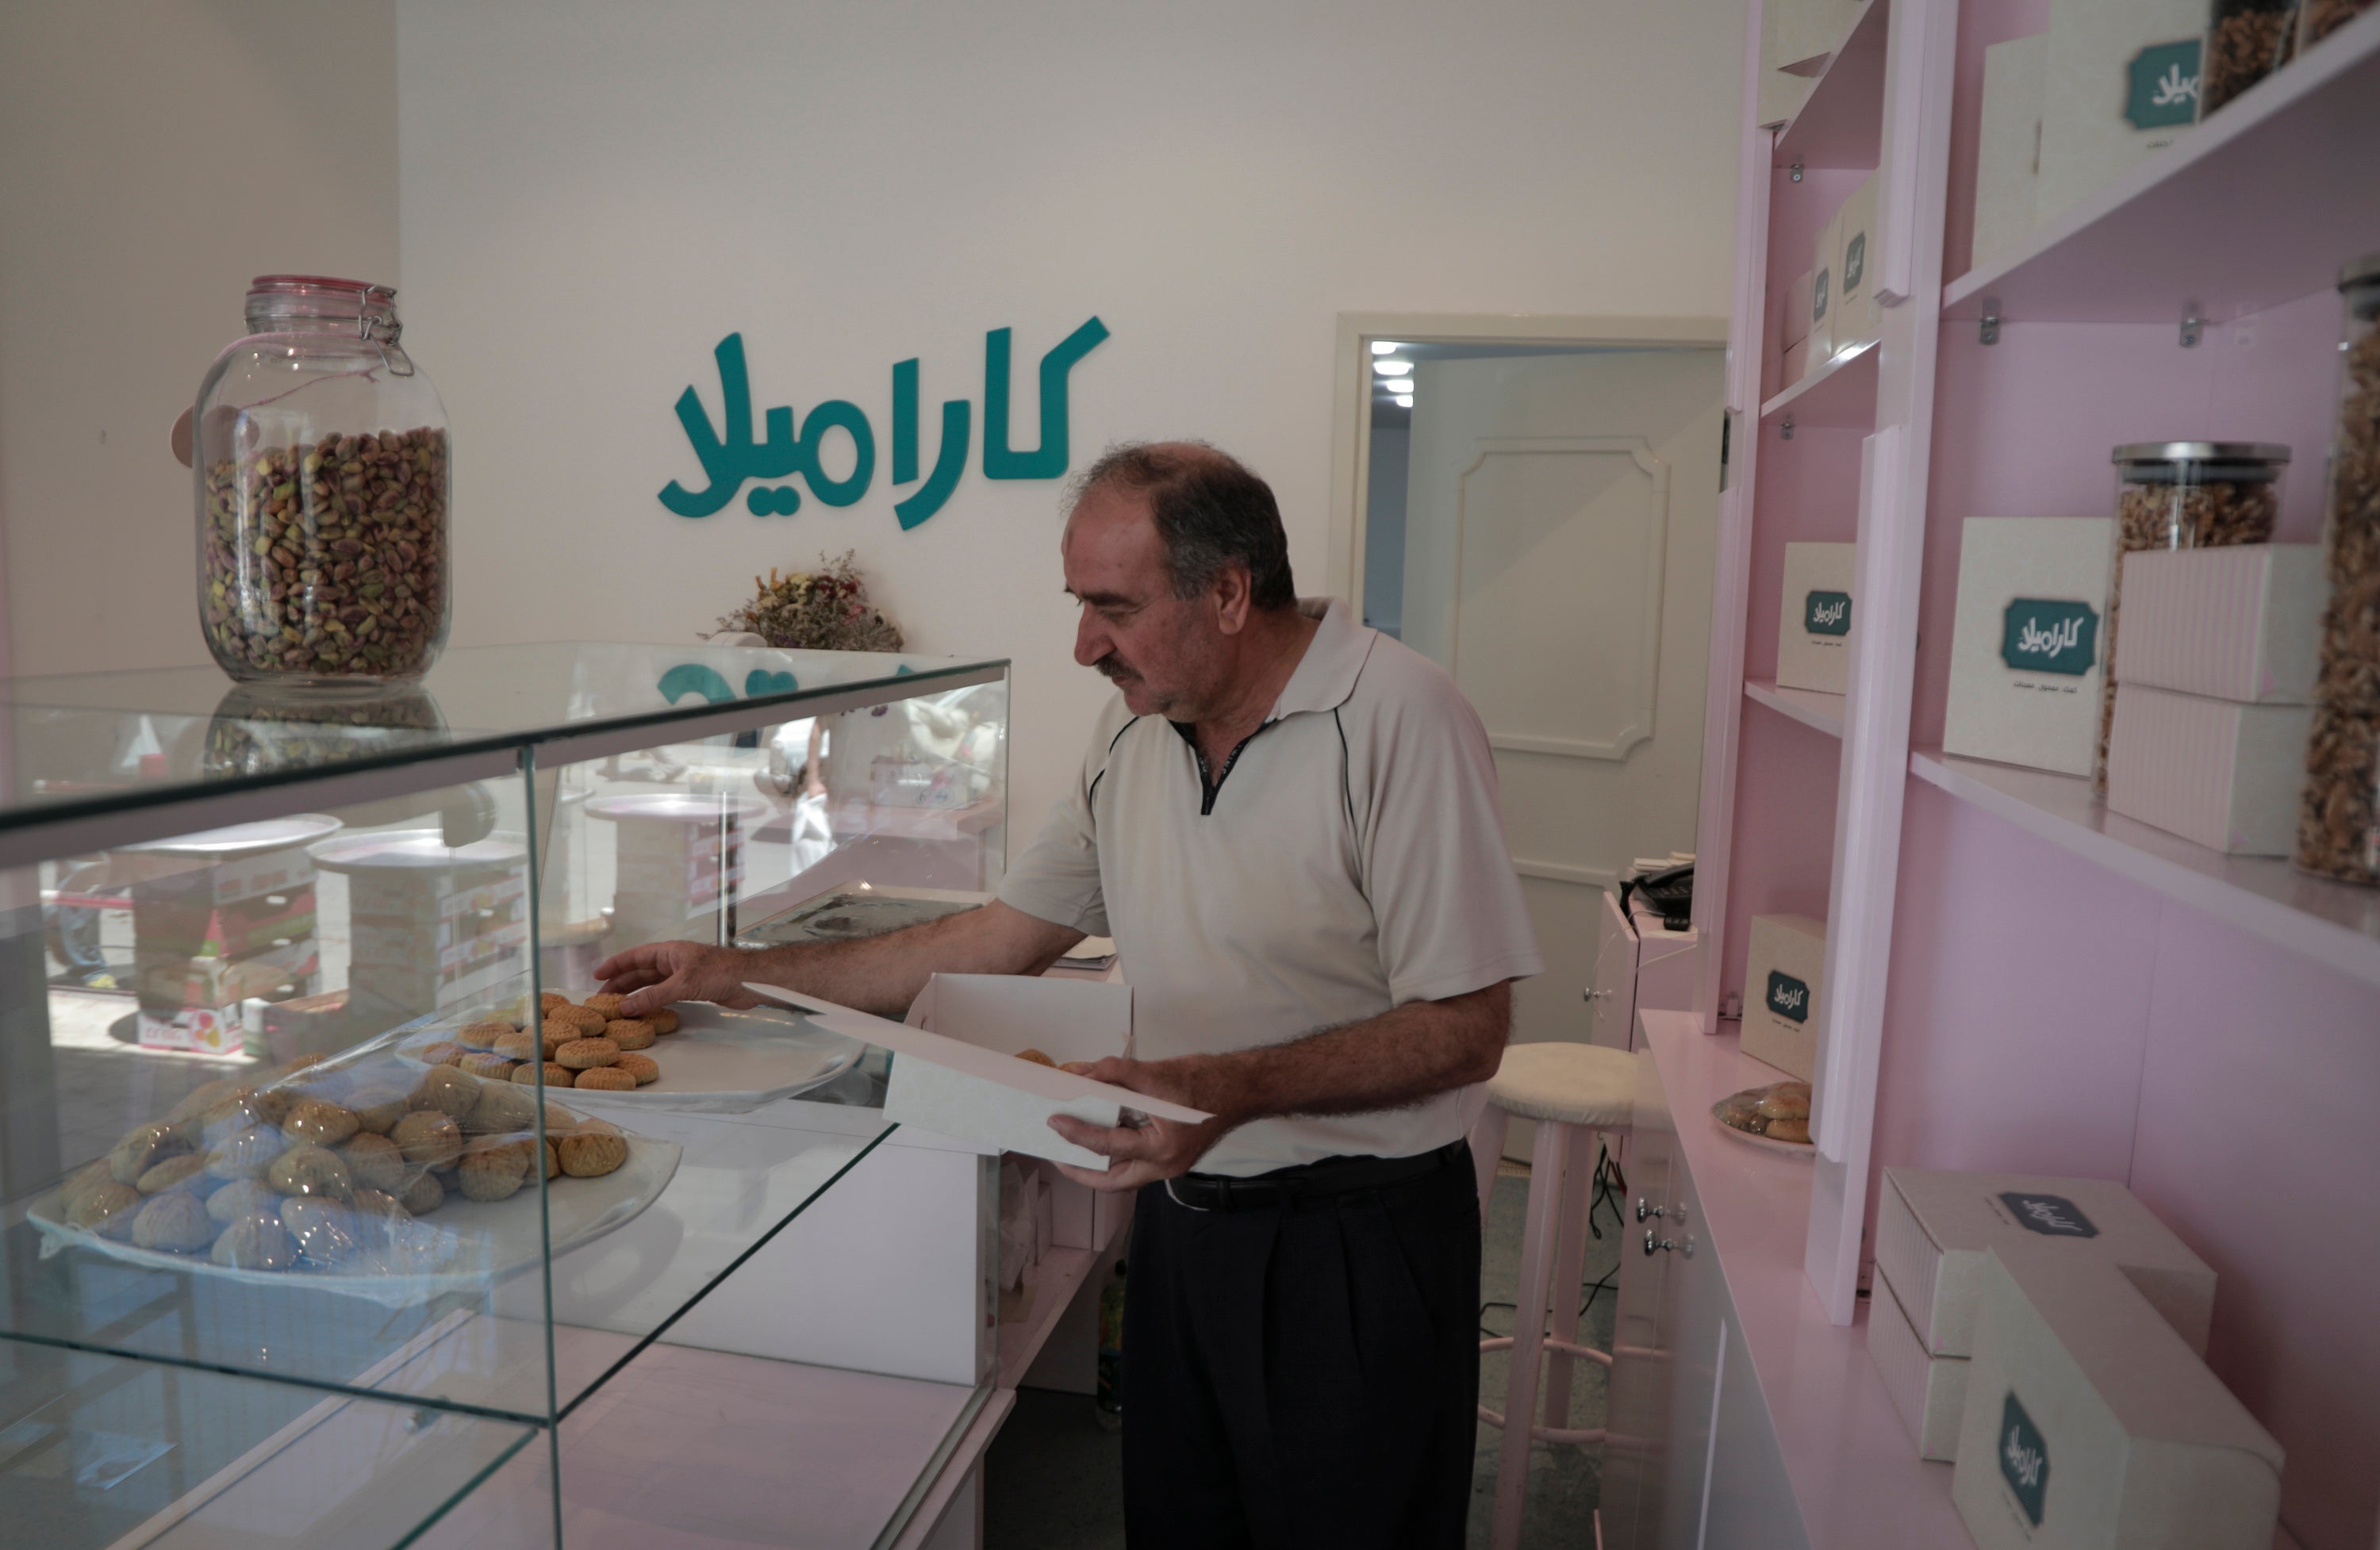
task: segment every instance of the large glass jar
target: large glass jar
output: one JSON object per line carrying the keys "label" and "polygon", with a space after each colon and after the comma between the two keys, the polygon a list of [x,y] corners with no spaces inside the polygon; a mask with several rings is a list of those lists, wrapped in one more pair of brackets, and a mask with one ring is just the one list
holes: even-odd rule
{"label": "large glass jar", "polygon": [[2113,449],[2119,481],[2116,550],[2107,615],[2107,658],[2110,670],[2103,674],[2103,706],[2094,771],[2094,788],[2103,795],[2107,788],[2107,761],[2117,684],[2113,671],[2120,608],[2123,554],[2136,551],[2265,543],[2271,539],[2278,515],[2280,477],[2290,458],[2289,448],[2278,444],[2218,442],[2136,442]]}
{"label": "large glass jar", "polygon": [[2375,0],[2302,0],[2295,52],[2303,53],[2371,6]]}
{"label": "large glass jar", "polygon": [[2346,266],[2339,283],[2346,303],[2338,422],[2331,456],[2325,520],[2326,567],[2331,594],[2324,616],[2319,672],[2295,860],[2304,869],[2367,885],[2380,885],[2380,252]]}
{"label": "large glass jar", "polygon": [[448,446],[444,414],[434,387],[402,350],[393,289],[357,281],[273,274],[253,280],[245,303],[248,333],[219,356],[200,386],[192,423],[201,628],[216,661],[237,680],[315,686],[369,686],[418,680],[436,659],[447,634],[451,599]]}
{"label": "large glass jar", "polygon": [[2214,0],[2202,54],[2200,81],[2200,116],[2210,115],[2289,61],[2294,54],[2299,26],[2299,0]]}

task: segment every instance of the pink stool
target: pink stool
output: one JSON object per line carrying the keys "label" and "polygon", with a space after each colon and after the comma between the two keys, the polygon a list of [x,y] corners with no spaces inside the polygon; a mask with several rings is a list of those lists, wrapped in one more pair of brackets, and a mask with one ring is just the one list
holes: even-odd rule
{"label": "pink stool", "polygon": [[[1503,1431],[1490,1550],[1512,1550],[1518,1544],[1524,1511],[1530,1441],[1591,1444],[1605,1438],[1605,1429],[1568,1427],[1573,1361],[1584,1360],[1609,1367],[1610,1355],[1576,1343],[1585,1240],[1594,1194],[1597,1133],[1625,1131],[1632,1123],[1637,1062],[1623,1051],[1591,1045],[1550,1042],[1511,1045],[1488,1089],[1488,1104],[1471,1135],[1483,1221],[1512,1115],[1537,1121],[1513,1338],[1482,1340],[1481,1351],[1512,1350],[1508,1406],[1521,1425],[1481,1405],[1479,1418]],[[1541,1361],[1545,1363],[1542,1423],[1537,1422]]]}

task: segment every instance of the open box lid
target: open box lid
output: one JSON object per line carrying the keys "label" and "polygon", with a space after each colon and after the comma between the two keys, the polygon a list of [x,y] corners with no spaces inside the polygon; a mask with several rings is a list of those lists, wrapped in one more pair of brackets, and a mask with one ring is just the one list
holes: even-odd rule
{"label": "open box lid", "polygon": [[[994,1150],[1010,1151],[1100,1170],[1109,1159],[1066,1141],[1047,1125],[1050,1116],[1062,1113],[1101,1127],[1116,1126],[1125,1111],[1196,1124],[1212,1117],[1198,1110],[1021,1059],[1000,1048],[866,1013],[773,984],[749,982],[753,993],[808,1012],[819,1026],[887,1048],[897,1056],[888,1083],[885,1117]],[[1105,983],[981,975],[937,975],[921,994],[910,1015],[975,1034],[974,1017],[982,1017],[986,1040],[999,1042],[1038,1026],[1046,1036],[1067,1021],[1111,1027],[1122,1015],[1111,1047],[1120,1048],[1129,1029],[1129,987]]]}

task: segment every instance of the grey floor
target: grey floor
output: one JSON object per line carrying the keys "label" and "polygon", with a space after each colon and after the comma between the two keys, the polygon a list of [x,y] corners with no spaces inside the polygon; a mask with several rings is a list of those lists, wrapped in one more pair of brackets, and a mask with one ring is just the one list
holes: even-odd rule
{"label": "grey floor", "polygon": [[[1101,1429],[1087,1397],[1026,1389],[990,1450],[987,1460],[986,1550],[1116,1550],[1124,1545],[1120,1484],[1121,1433]],[[1599,1491],[1600,1448],[1534,1443],[1532,1447],[1524,1550],[1592,1550],[1592,1515]],[[1484,1329],[1488,1335],[1510,1335],[1529,1181],[1524,1167],[1507,1163],[1493,1193],[1484,1238],[1482,1302]],[[1483,1424],[1479,1427],[1469,1544],[1485,1547],[1496,1485],[1501,1432]],[[1584,1362],[1578,1366],[1570,1423],[1578,1428],[1601,1424],[1606,1404],[1605,1370]],[[1607,1206],[1595,1214],[1602,1237],[1590,1240],[1581,1291],[1616,1269],[1621,1236]],[[1609,1285],[1596,1293],[1582,1326],[1583,1342],[1608,1350],[1612,1330],[1613,1294]],[[1501,1411],[1510,1362],[1502,1352],[1482,1358],[1482,1402]]]}

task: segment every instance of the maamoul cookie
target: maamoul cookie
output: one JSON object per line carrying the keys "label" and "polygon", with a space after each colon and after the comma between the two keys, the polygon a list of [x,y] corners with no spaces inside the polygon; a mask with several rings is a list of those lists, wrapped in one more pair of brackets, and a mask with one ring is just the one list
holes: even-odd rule
{"label": "maamoul cookie", "polygon": [[533,1085],[538,1083],[541,1069],[543,1083],[548,1087],[565,1087],[573,1085],[575,1074],[569,1068],[548,1060],[540,1065],[536,1062],[526,1062],[514,1072],[510,1080],[516,1084]]}
{"label": "maamoul cookie", "polygon": [[68,1211],[67,1220],[71,1226],[113,1239],[125,1240],[130,1236],[136,1215],[143,1207],[143,1199],[131,1185],[117,1183],[111,1180],[86,1192]]}
{"label": "maamoul cookie", "polygon": [[627,1156],[627,1144],[616,1128],[592,1118],[583,1120],[574,1132],[558,1142],[558,1156],[563,1171],[574,1177],[589,1178],[604,1176],[624,1165]]}
{"label": "maamoul cookie", "polygon": [[1050,1056],[1037,1048],[1026,1048],[1016,1053],[1015,1059],[1055,1069],[1056,1063]]}
{"label": "maamoul cookie", "polygon": [[416,1058],[427,1066],[454,1065],[466,1051],[460,1044],[450,1040],[443,1040],[424,1046],[413,1052]]}
{"label": "maamoul cookie", "polygon": [[60,1187],[59,1207],[62,1211],[70,1215],[79,1200],[100,1186],[115,1182],[106,1158],[101,1158],[86,1164],[67,1178]]}
{"label": "maamoul cookie", "polygon": [[287,1145],[276,1128],[258,1125],[232,1135],[210,1151],[207,1170],[221,1180],[261,1178]]}
{"label": "maamoul cookie", "polygon": [[446,1192],[435,1175],[425,1172],[414,1180],[400,1198],[402,1207],[415,1217],[426,1215],[443,1205]]}
{"label": "maamoul cookie", "polygon": [[394,1193],[376,1189],[358,1188],[353,1196],[352,1206],[358,1222],[409,1219],[410,1215]]}
{"label": "maamoul cookie", "polygon": [[336,1145],[355,1135],[361,1129],[359,1118],[348,1108],[320,1099],[306,1099],[293,1107],[281,1127],[285,1137],[294,1143],[308,1143],[323,1146]]}
{"label": "maamoul cookie", "polygon": [[535,1145],[534,1138],[486,1136],[475,1140],[467,1146],[457,1165],[461,1193],[470,1200],[485,1202],[504,1200],[521,1189]]}
{"label": "maamoul cookie", "polygon": [[350,1108],[356,1114],[361,1132],[385,1136],[407,1110],[408,1091],[394,1082],[378,1081],[360,1084],[350,1096]]}
{"label": "maamoul cookie", "polygon": [[537,1034],[516,1030],[499,1038],[494,1042],[493,1052],[510,1061],[518,1062],[542,1060],[541,1037]]}
{"label": "maamoul cookie", "polygon": [[657,1035],[666,1035],[677,1032],[680,1025],[680,1018],[674,1010],[665,1007],[648,1014],[644,1020],[651,1023]]}
{"label": "maamoul cookie", "polygon": [[468,1113],[477,1101],[479,1082],[468,1074],[452,1065],[438,1065],[429,1070],[407,1102],[413,1110],[438,1110],[455,1119]]}
{"label": "maamoul cookie", "polygon": [[213,1263],[229,1267],[279,1271],[290,1268],[298,1259],[297,1248],[277,1216],[259,1213],[239,1218],[225,1227],[213,1242],[210,1256]]}
{"label": "maamoul cookie", "polygon": [[425,1110],[409,1114],[393,1130],[391,1137],[407,1161],[418,1166],[441,1167],[449,1164],[460,1154],[464,1138],[456,1121],[439,1110]]}
{"label": "maamoul cookie", "polygon": [[468,1050],[485,1050],[492,1048],[497,1039],[517,1031],[510,1022],[491,1019],[479,1021],[467,1024],[456,1032],[455,1040]]}
{"label": "maamoul cookie", "polygon": [[554,1055],[555,1062],[574,1071],[580,1072],[614,1063],[621,1052],[618,1046],[608,1038],[589,1037],[573,1041],[559,1047]]}
{"label": "maamoul cookie", "polygon": [[611,1070],[625,1072],[632,1075],[637,1085],[644,1085],[657,1081],[661,1073],[658,1064],[651,1057],[640,1053],[624,1052]]}
{"label": "maamoul cookie", "polygon": [[492,1083],[482,1085],[479,1102],[461,1123],[467,1137],[533,1130],[537,1108],[535,1094],[509,1082],[500,1084]]}
{"label": "maamoul cookie", "polygon": [[656,1040],[656,1032],[650,1023],[634,1019],[615,1019],[606,1023],[603,1035],[613,1041],[622,1052],[650,1048]]}
{"label": "maamoul cookie", "polygon": [[206,1172],[206,1159],[201,1154],[188,1153],[162,1162],[143,1173],[134,1186],[144,1196],[154,1195],[170,1191],[195,1194],[202,1198],[215,1182]]}
{"label": "maamoul cookie", "polygon": [[558,1176],[561,1171],[556,1141],[549,1139],[543,1143],[544,1163],[544,1178],[550,1181]]}
{"label": "maamoul cookie", "polygon": [[1796,1093],[1771,1088],[1757,1103],[1758,1113],[1773,1122],[1789,1120],[1806,1120],[1810,1112],[1810,1098],[1806,1093]]}
{"label": "maamoul cookie", "polygon": [[271,1168],[266,1180],[276,1192],[285,1195],[320,1195],[344,1201],[351,1195],[354,1179],[346,1163],[335,1153],[318,1145],[301,1144],[288,1149]]}
{"label": "maamoul cookie", "polygon": [[[633,1090],[638,1084],[633,1072],[616,1063],[580,1071],[574,1085],[578,1089],[623,1091]],[[622,1060],[635,1057],[621,1057]]]}
{"label": "maamoul cookie", "polygon": [[550,1023],[559,1023],[579,1028],[584,1035],[599,1035],[609,1018],[605,1014],[584,1006],[567,1006],[553,1010],[545,1020]]}
{"label": "maamoul cookie", "polygon": [[207,1198],[206,1206],[211,1219],[221,1225],[226,1225],[246,1216],[261,1213],[271,1214],[277,1212],[281,1197],[261,1180],[238,1180],[224,1185]]}
{"label": "maamoul cookie", "polygon": [[460,1068],[468,1074],[490,1083],[509,1081],[510,1073],[518,1062],[501,1054],[477,1052],[465,1056]]}
{"label": "maamoul cookie", "polygon": [[556,1009],[572,1005],[572,1000],[567,995],[555,991],[546,991],[540,994],[540,1010],[549,1016]]}
{"label": "maamoul cookie", "polygon": [[540,1026],[540,1038],[543,1058],[551,1060],[554,1050],[564,1044],[587,1035],[589,1031],[576,1023],[549,1020]]}
{"label": "maamoul cookie", "polygon": [[609,993],[598,993],[587,997],[582,1004],[589,1010],[601,1013],[608,1020],[619,1018],[620,1009],[626,998],[621,995]]}
{"label": "maamoul cookie", "polygon": [[254,1089],[234,1079],[226,1078],[206,1082],[188,1095],[168,1112],[164,1122],[179,1127],[200,1119],[209,1111],[229,1101],[252,1095]]}
{"label": "maamoul cookie", "polygon": [[111,1173],[116,1182],[129,1186],[156,1165],[192,1149],[173,1126],[163,1122],[140,1126],[128,1132],[109,1156]]}
{"label": "maamoul cookie", "polygon": [[1809,1122],[1806,1117],[1798,1119],[1779,1118],[1769,1120],[1765,1133],[1773,1140],[1796,1143],[1806,1143],[1810,1141]]}
{"label": "maamoul cookie", "polygon": [[131,1238],[136,1246],[145,1249],[180,1253],[194,1253],[209,1246],[220,1229],[209,1216],[203,1202],[187,1193],[176,1192],[159,1195],[148,1201],[132,1219]]}
{"label": "maamoul cookie", "polygon": [[357,1136],[338,1149],[358,1188],[382,1192],[394,1192],[403,1188],[406,1171],[405,1160],[397,1144],[386,1137],[367,1132]]}

